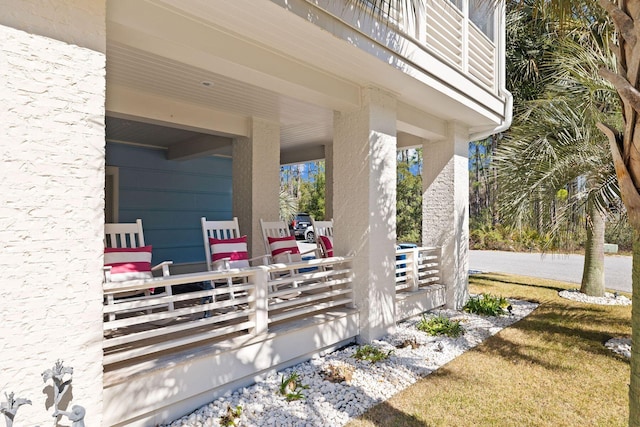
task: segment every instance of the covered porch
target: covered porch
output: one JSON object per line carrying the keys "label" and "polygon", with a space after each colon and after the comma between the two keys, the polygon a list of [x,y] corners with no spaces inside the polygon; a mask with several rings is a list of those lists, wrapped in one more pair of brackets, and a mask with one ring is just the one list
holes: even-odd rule
{"label": "covered porch", "polygon": [[[466,104],[468,95],[486,96],[491,106],[497,90],[494,80],[440,90],[383,63],[369,53],[339,41],[362,35],[355,12],[350,25],[341,24],[329,2],[319,7],[306,2],[260,4],[261,15],[241,15],[244,6],[237,2],[213,9],[191,3],[112,1],[107,11],[107,35],[106,164],[118,177],[117,195],[104,213],[124,222],[143,217],[147,240],[154,243],[154,263],[170,258],[175,264],[170,278],[157,279],[156,287],[220,280],[226,275],[243,282],[241,298],[227,299],[225,288],[181,293],[168,297],[178,309],[139,315],[105,322],[104,387],[105,420],[112,425],[150,425],[189,411],[232,389],[251,383],[255,377],[347,344],[369,342],[392,331],[397,321],[438,306],[460,307],[467,297],[466,281],[467,199],[467,142],[471,135],[497,126],[484,106]],[[265,254],[259,222],[278,219],[279,165],[323,159],[326,169],[325,217],[334,219],[334,259],[306,261],[300,267],[317,269],[306,273],[298,295],[284,300],[272,291],[271,274],[287,267],[274,266],[223,273],[203,273],[203,255],[198,219],[220,220],[238,216],[241,233],[247,235],[250,256]],[[422,243],[416,250],[396,250],[396,152],[407,147],[421,147],[424,154]],[[304,38],[274,38],[278,26],[297,30]],[[309,13],[318,16],[314,25],[299,19]],[[322,61],[309,52],[324,45]],[[144,390],[144,397],[133,402],[127,397]],[[172,27],[158,27],[157,22],[172,22]],[[229,34],[228,21],[238,26]],[[140,291],[149,284],[135,284]],[[355,58],[348,66],[342,61]]]}

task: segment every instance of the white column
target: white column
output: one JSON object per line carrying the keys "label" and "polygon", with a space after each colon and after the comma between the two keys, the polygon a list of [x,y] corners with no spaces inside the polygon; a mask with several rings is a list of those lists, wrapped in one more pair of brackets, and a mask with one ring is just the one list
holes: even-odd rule
{"label": "white column", "polygon": [[334,183],[333,174],[334,167],[333,162],[333,144],[328,144],[324,146],[325,160],[325,220],[329,220],[333,218],[333,202],[334,198],[333,187]]}
{"label": "white column", "polygon": [[468,249],[469,227],[468,196],[469,192],[468,175],[468,129],[456,124],[449,124],[447,138],[441,141],[423,144],[423,219],[422,242],[424,246],[442,246],[442,279],[446,287],[446,303],[448,308],[460,309],[468,298]]}
{"label": "white column", "polygon": [[265,247],[261,235],[260,218],[269,221],[279,220],[279,197],[280,139],[280,131],[279,124],[259,119],[253,118],[251,125],[251,137],[236,139],[233,144],[233,214],[238,217],[240,232],[248,236],[248,244],[251,258],[265,254]]}
{"label": "white column", "polygon": [[333,147],[334,185],[334,240],[337,254],[353,254],[355,258],[353,263],[355,303],[360,311],[361,342],[368,342],[392,331],[395,325],[395,285],[396,201],[396,99],[389,94],[374,88],[363,89],[362,108],[356,111],[334,114],[334,143]]}

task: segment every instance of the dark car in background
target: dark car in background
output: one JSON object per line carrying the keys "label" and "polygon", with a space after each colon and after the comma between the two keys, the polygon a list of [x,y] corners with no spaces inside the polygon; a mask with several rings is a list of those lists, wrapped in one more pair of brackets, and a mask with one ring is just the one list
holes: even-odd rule
{"label": "dark car in background", "polygon": [[297,213],[292,220],[289,225],[290,230],[292,235],[294,235],[298,239],[302,239],[306,238],[305,234],[307,227],[311,226],[311,216],[307,213]]}

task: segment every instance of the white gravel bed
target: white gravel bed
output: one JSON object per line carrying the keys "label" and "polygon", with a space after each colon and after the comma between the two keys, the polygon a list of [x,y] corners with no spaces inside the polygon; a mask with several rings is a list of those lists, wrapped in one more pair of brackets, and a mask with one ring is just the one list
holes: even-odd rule
{"label": "white gravel bed", "polygon": [[605,343],[605,346],[612,351],[623,356],[624,357],[630,359],[631,357],[631,338],[612,338]]}
{"label": "white gravel bed", "polygon": [[[511,314],[497,317],[480,316],[452,310],[437,309],[424,314],[429,317],[441,315],[454,320],[460,320],[465,333],[457,338],[429,336],[415,328],[422,316],[415,317],[398,324],[395,332],[371,344],[386,353],[391,352],[388,359],[374,363],[353,358],[358,346],[350,346],[268,376],[254,385],[231,392],[190,414],[168,424],[163,427],[203,427],[220,426],[220,417],[226,413],[228,405],[234,408],[239,405],[243,408],[236,425],[247,426],[342,426],[374,405],[387,399],[445,364],[499,331],[531,313],[539,304],[518,300],[508,300],[512,307]],[[288,402],[279,392],[281,380],[296,372],[300,377],[300,382],[309,388],[301,391],[305,398]],[[351,380],[337,383],[326,380],[323,374],[329,365],[353,372]]]}
{"label": "white gravel bed", "polygon": [[632,301],[625,296],[614,293],[605,292],[604,297],[599,297],[589,296],[581,292],[577,289],[571,289],[558,292],[560,297],[580,302],[604,305],[631,305]]}

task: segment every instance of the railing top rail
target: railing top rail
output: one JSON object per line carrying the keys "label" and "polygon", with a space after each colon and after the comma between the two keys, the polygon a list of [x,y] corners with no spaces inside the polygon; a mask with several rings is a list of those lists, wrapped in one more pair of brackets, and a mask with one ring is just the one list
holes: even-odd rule
{"label": "railing top rail", "polygon": [[155,287],[169,286],[206,281],[214,281],[223,280],[232,277],[247,277],[255,275],[259,271],[256,267],[246,269],[232,269],[224,271],[208,271],[191,273],[179,274],[163,277],[155,277],[150,279],[138,280],[133,280],[118,282],[105,282],[103,289],[105,293],[116,293],[134,290],[145,289]]}
{"label": "railing top rail", "polygon": [[207,271],[191,273],[179,274],[163,277],[155,277],[150,279],[125,281],[119,282],[105,282],[103,289],[105,293],[117,293],[135,290],[142,290],[154,287],[160,287],[207,281],[221,281],[228,278],[239,277],[248,277],[253,276],[263,269],[265,269],[269,272],[287,271],[293,269],[302,269],[348,262],[352,261],[354,257],[334,257],[308,260],[287,264],[275,264],[238,269],[233,269],[222,271]]}
{"label": "railing top rail", "polygon": [[353,260],[353,256],[347,256],[343,257],[334,257],[317,259],[305,260],[299,262],[271,264],[253,268],[266,268],[269,272],[273,272],[303,269],[349,262]]}
{"label": "railing top rail", "polygon": [[424,247],[420,246],[415,248],[397,249],[395,254],[404,254],[411,253],[416,250],[420,251],[431,250],[437,250],[441,248],[436,246],[430,247]]}

